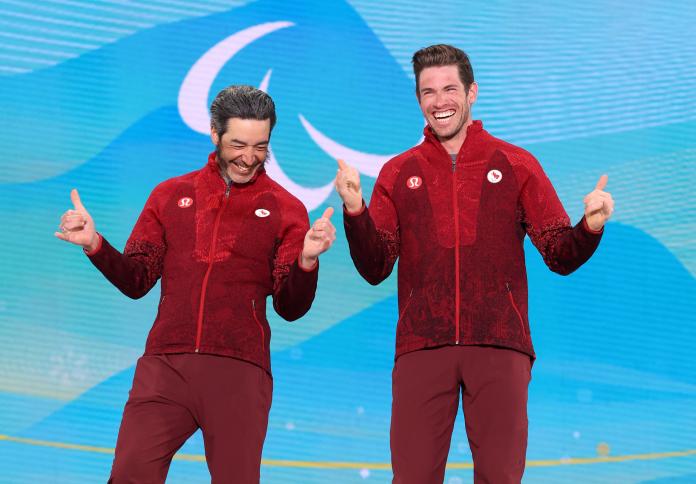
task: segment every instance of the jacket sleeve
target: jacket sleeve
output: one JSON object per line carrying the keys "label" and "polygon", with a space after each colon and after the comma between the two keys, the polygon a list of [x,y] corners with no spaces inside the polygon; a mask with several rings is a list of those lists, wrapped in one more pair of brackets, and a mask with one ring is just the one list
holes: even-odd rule
{"label": "jacket sleeve", "polygon": [[584,217],[574,227],[570,225],[570,220],[557,195],[550,181],[536,159],[530,156],[531,160],[528,164],[529,173],[522,187],[520,199],[523,225],[531,240],[542,256],[546,264],[552,271],[564,275],[572,273],[590,258],[598,246],[602,236],[603,230],[597,232],[590,229],[586,223]]}
{"label": "jacket sleeve", "polygon": [[164,257],[166,250],[165,236],[156,205],[155,189],[147,201],[127,242],[123,254],[114,248],[100,234],[100,245],[95,251],[86,254],[90,260],[107,279],[126,296],[135,299],[140,298],[147,294],[161,276]]}
{"label": "jacket sleeve", "polygon": [[365,206],[364,201],[361,211],[355,214],[350,214],[344,209],[344,227],[349,246],[351,257],[357,270],[366,281],[373,285],[377,285],[390,275],[399,253],[400,242],[398,220],[396,209],[385,184],[387,165],[385,165],[375,185],[369,207]]}
{"label": "jacket sleeve", "polygon": [[299,264],[299,260],[302,250],[305,236],[309,228],[309,221],[307,213],[303,207],[287,217],[287,223],[283,227],[273,264],[273,305],[276,312],[287,321],[295,321],[307,313],[311,306],[315,296],[318,278],[318,261],[311,270],[304,270]]}

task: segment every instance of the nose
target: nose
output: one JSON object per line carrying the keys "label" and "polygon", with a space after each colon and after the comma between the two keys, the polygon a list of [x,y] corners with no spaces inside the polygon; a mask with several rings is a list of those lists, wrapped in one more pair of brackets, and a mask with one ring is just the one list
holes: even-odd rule
{"label": "nose", "polygon": [[248,147],[243,150],[243,151],[240,157],[242,161],[244,164],[249,166],[255,163],[254,148],[252,147]]}
{"label": "nose", "polygon": [[437,91],[435,95],[434,103],[434,107],[439,107],[445,103],[446,101],[446,97],[445,93]]}

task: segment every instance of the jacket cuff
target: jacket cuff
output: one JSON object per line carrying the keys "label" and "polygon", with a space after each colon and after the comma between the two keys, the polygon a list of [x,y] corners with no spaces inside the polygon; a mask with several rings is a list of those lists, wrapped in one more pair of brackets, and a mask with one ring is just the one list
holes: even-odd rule
{"label": "jacket cuff", "polygon": [[604,230],[604,225],[599,231],[591,229],[587,223],[586,219],[583,215],[582,222],[582,226],[585,230],[586,231],[591,234],[596,235],[602,234]]}
{"label": "jacket cuff", "polygon": [[343,208],[344,216],[349,216],[353,217],[361,215],[366,209],[366,205],[364,200],[363,198],[361,207],[358,211],[354,212],[348,211],[347,207],[343,203]]}
{"label": "jacket cuff", "polygon": [[103,244],[103,238],[101,234],[97,232],[98,238],[98,242],[97,246],[94,250],[90,251],[89,251],[85,248],[83,248],[84,253],[89,257],[96,255],[101,249]]}
{"label": "jacket cuff", "polygon": [[298,254],[297,263],[299,269],[303,271],[308,273],[316,271],[318,268],[319,263],[319,259],[316,260],[312,267],[308,269],[304,268],[301,264],[301,252],[299,256]]}

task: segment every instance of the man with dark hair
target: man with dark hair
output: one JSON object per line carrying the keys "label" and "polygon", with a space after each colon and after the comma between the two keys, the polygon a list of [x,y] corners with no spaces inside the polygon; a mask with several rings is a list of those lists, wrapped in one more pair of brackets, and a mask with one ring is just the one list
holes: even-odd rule
{"label": "man with dark hair", "polygon": [[552,271],[568,275],[588,260],[595,250],[614,205],[611,195],[603,191],[608,177],[602,176],[594,190],[585,197],[585,215],[574,227],[537,160],[529,152],[491,136],[471,114],[478,90],[467,54],[450,45],[436,45],[417,51],[413,57],[417,99],[427,122],[423,142],[386,163],[378,176],[368,209],[364,204],[358,171],[340,160],[335,186],[344,203],[344,223],[352,258],[360,274],[373,285],[388,277],[398,256],[400,260],[398,274],[399,317],[397,326],[391,430],[391,443],[394,483],[442,483],[460,394],[474,465],[475,483],[519,483],[524,471],[527,440],[527,391],[534,354],[527,315],[527,288],[523,240],[528,235]]}
{"label": "man with dark hair", "polygon": [[328,249],[336,238],[330,219],[332,207],[309,228],[307,212],[301,202],[268,177],[264,169],[276,111],[272,100],[266,93],[248,86],[232,86],[220,92],[212,104],[211,137],[216,148],[202,169],[162,182],[151,194],[121,254],[98,233],[76,190],[70,193],[75,208],[63,214],[57,238],[82,246],[89,259],[118,289],[131,298],[142,297],[162,278],[159,308],[142,357],[138,360],[132,387],[124,410],[110,482],[164,483],[173,455],[198,428],[202,430],[208,467],[214,483],[258,483],[262,448],[271,404],[270,328],[266,318],[266,298],[271,294],[276,312],[288,322],[302,317],[312,305],[317,283],[319,255]]}

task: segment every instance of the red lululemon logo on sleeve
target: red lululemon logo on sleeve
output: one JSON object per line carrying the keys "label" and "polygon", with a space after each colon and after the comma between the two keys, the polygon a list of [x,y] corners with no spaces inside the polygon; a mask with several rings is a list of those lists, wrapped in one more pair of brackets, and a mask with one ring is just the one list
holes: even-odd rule
{"label": "red lululemon logo on sleeve", "polygon": [[502,173],[498,170],[493,169],[495,170],[490,170],[487,175],[487,178],[489,182],[493,183],[497,183],[501,181],[502,179]]}
{"label": "red lululemon logo on sleeve", "polygon": [[417,176],[413,176],[407,179],[407,187],[410,189],[414,190],[418,188],[422,185],[422,179]]}
{"label": "red lululemon logo on sleeve", "polygon": [[189,197],[182,197],[178,202],[178,206],[181,208],[186,208],[190,207],[193,203],[193,199]]}

